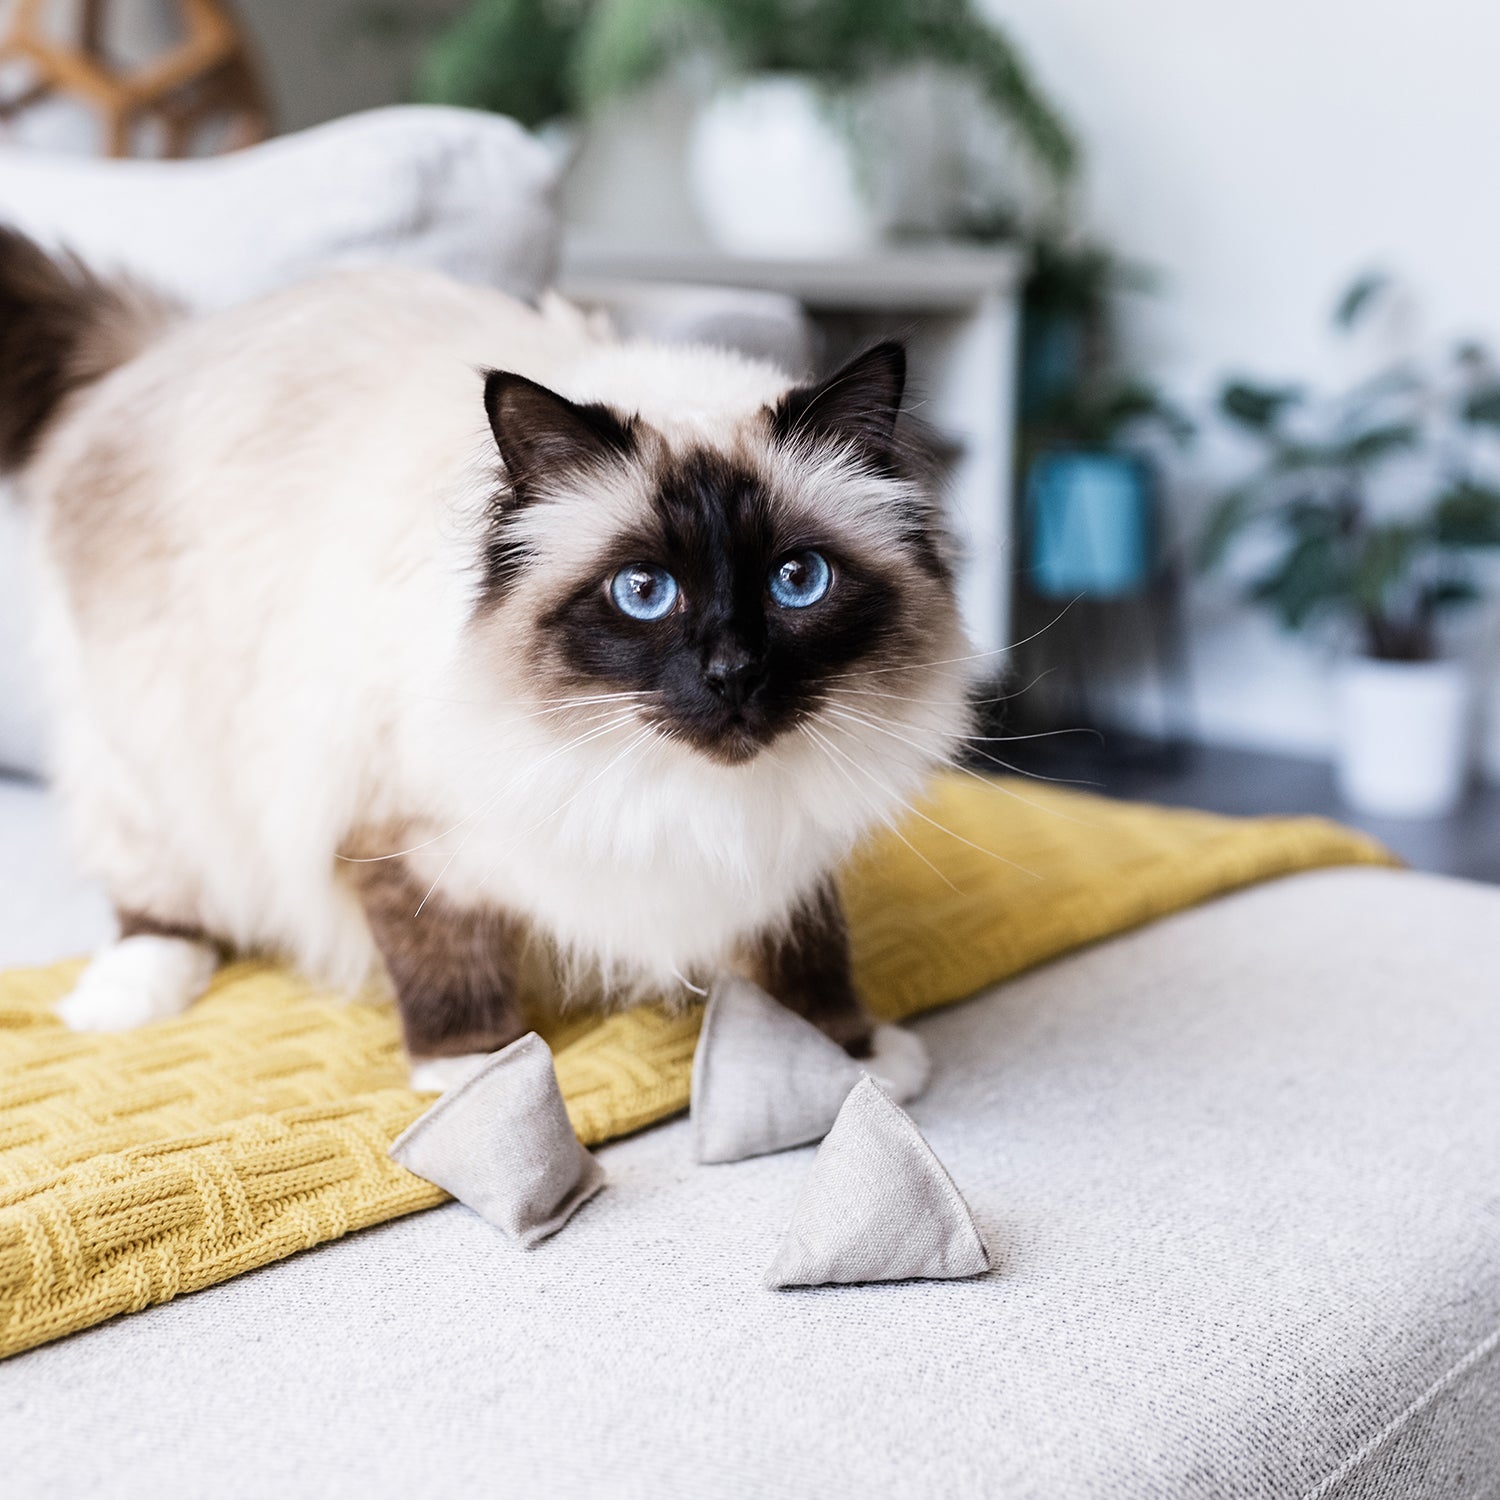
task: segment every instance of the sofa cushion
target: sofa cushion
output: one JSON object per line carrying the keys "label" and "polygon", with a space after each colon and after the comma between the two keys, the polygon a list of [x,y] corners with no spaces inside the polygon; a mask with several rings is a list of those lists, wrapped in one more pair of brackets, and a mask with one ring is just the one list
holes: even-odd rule
{"label": "sofa cushion", "polygon": [[533,1256],[517,1258],[483,1221],[455,1206],[386,1226],[0,1364],[0,1443],[16,1493],[106,1493],[126,1499],[211,1485],[217,1495],[518,1493],[544,1496],[915,1495],[1191,1500],[1478,1498],[1500,1482],[1500,1118],[1495,950],[1500,890],[1407,873],[1348,869],[1299,876],[1222,899],[1057,962],[971,1003],[917,1022],[934,1055],[934,1083],[910,1113],[963,1189],[996,1264],[978,1281],[770,1292],[760,1286],[811,1160],[811,1149],[718,1168],[695,1167],[685,1120],[603,1149],[612,1190]]}
{"label": "sofa cushion", "polygon": [[70,248],[98,267],[130,270],[201,308],[227,306],[328,268],[394,263],[428,267],[533,300],[550,284],[555,266],[557,155],[511,120],[482,112],[436,107],[402,106],[360,113],[227,155],[183,161],[107,160],[0,147],[0,217],[46,244]]}

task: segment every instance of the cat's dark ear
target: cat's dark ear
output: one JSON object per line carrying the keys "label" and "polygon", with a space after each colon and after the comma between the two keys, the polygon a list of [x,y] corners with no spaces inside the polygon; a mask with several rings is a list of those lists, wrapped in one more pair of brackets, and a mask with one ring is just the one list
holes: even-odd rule
{"label": "cat's dark ear", "polygon": [[880,463],[891,458],[894,432],[906,381],[906,353],[902,344],[891,339],[867,349],[819,384],[794,388],[772,409],[773,431],[779,440],[803,439],[851,444]]}
{"label": "cat's dark ear", "polygon": [[517,493],[532,490],[549,479],[630,454],[634,447],[633,420],[621,418],[601,403],[578,404],[523,376],[493,369],[486,374],[484,392],[486,413],[512,487]]}

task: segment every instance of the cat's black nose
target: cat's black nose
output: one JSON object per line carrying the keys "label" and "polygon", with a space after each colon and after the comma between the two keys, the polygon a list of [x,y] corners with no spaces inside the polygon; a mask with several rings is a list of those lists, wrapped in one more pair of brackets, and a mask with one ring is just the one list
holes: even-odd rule
{"label": "cat's black nose", "polygon": [[704,664],[704,679],[710,690],[732,708],[741,707],[763,683],[765,676],[765,663],[762,657],[739,645],[722,645],[711,652]]}

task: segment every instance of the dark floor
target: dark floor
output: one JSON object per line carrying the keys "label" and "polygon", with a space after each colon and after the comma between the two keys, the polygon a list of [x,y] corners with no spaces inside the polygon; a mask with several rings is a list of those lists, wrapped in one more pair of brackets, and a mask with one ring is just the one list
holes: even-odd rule
{"label": "dark floor", "polygon": [[1001,747],[1004,757],[1019,769],[1074,780],[1113,796],[1239,814],[1320,814],[1359,827],[1374,835],[1415,868],[1500,883],[1500,788],[1477,789],[1456,815],[1436,821],[1362,817],[1338,801],[1330,766],[1325,762],[1214,747],[1189,748],[1175,755],[1105,742],[1104,750],[1091,736],[1068,736]]}

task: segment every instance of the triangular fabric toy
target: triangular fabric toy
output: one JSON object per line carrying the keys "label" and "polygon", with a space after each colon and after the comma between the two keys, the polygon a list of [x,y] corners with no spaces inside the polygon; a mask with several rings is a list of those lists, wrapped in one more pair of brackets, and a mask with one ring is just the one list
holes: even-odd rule
{"label": "triangular fabric toy", "polygon": [[726,1163],[783,1150],[820,1139],[829,1131],[850,1091],[864,1074],[861,1064],[806,1020],[790,1011],[750,981],[726,976],[716,981],[707,1006],[693,1063],[690,1105],[695,1156],[700,1163]]}
{"label": "triangular fabric toy", "polygon": [[561,1228],[579,1207],[604,1186],[604,1171],[579,1141],[569,1121],[547,1044],[533,1031],[496,1053],[472,1078],[448,1092],[394,1141],[389,1154],[408,1170],[445,1190],[528,1250]]}
{"label": "triangular fabric toy", "polygon": [[764,1282],[772,1288],[932,1278],[960,1278],[987,1272],[991,1262],[964,1200],[910,1117],[867,1076],[852,1090],[818,1152],[795,1209],[791,1225]]}

